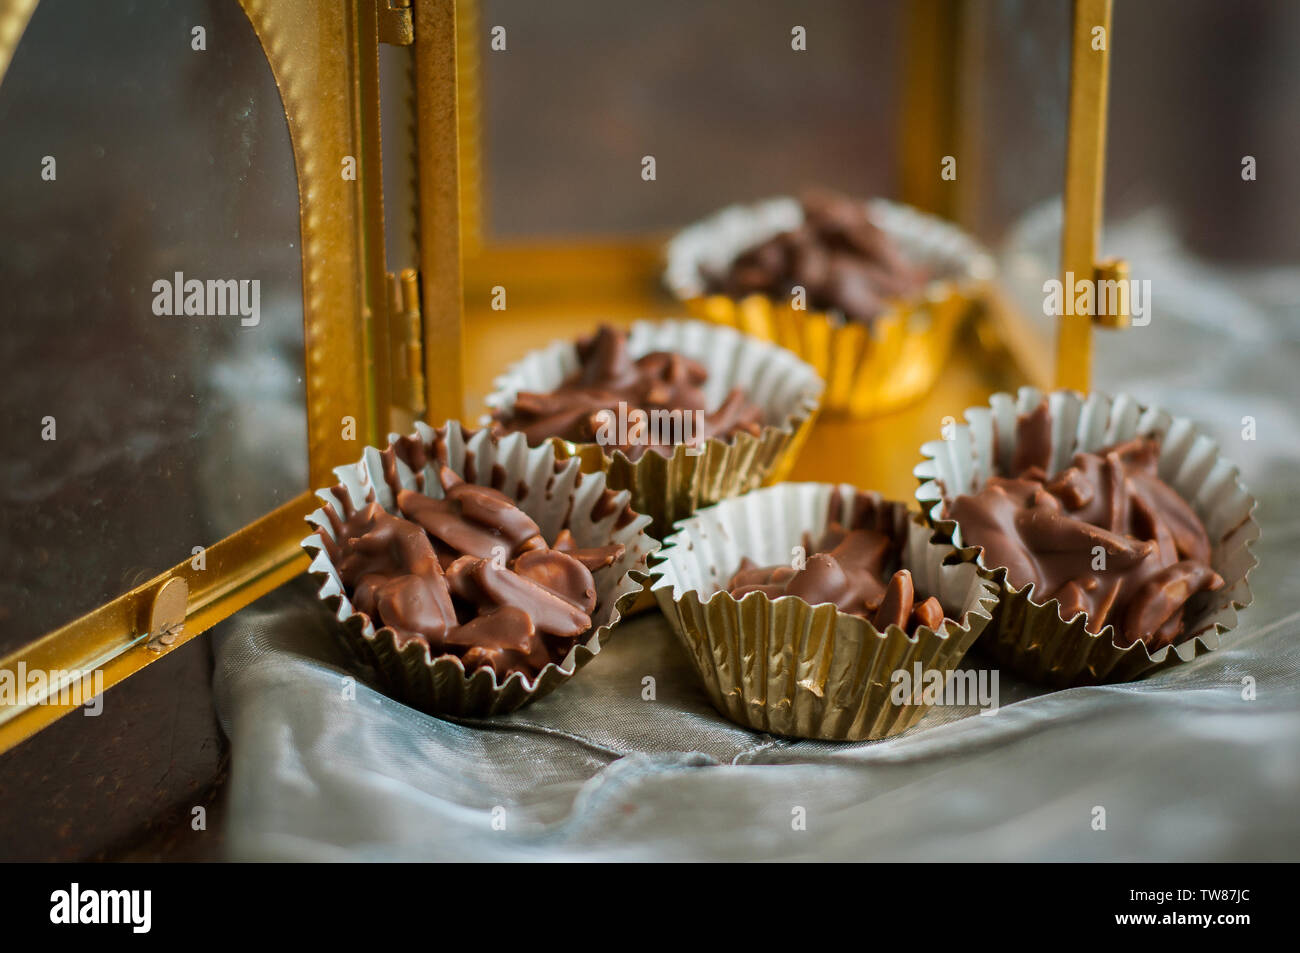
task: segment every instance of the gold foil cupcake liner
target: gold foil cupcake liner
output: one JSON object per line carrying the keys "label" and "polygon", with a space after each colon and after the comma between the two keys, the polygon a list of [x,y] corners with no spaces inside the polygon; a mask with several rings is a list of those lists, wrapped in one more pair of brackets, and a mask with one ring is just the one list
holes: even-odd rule
{"label": "gold foil cupcake liner", "polygon": [[849,521],[857,489],[846,485],[798,483],[777,485],[717,504],[684,521],[666,541],[651,574],[652,591],[719,713],[748,728],[780,735],[827,740],[876,740],[911,728],[930,706],[915,692],[898,701],[896,673],[952,671],[989,621],[998,590],[971,562],[945,562],[957,552],[953,546],[932,540],[933,530],[901,503],[888,503],[868,494],[884,510],[898,537],[906,534],[900,561],[911,571],[918,594],[937,596],[947,616],[938,631],[923,626],[910,636],[896,625],[881,633],[866,619],[842,612],[833,604],[811,605],[795,596],[772,599],[757,591],[737,600],[724,588],[746,555],[762,565],[788,563],[807,532],[816,540],[827,526],[833,502],[840,504],[839,520]]}
{"label": "gold foil cupcake liner", "polygon": [[803,222],[802,208],[794,198],[778,198],[748,206],[732,206],[680,232],[668,245],[666,284],[693,314],[785,347],[809,363],[828,384],[822,402],[825,409],[861,418],[895,410],[920,398],[932,388],[945,364],[962,323],[979,305],[995,269],[992,258],[956,227],[912,208],[878,199],[867,203],[872,220],[894,240],[908,260],[927,267],[935,276],[921,296],[899,300],[869,324],[846,320],[842,314],[795,309],[790,302],[753,294],[740,300],[706,292],[704,272],[722,272],[742,251]]}
{"label": "gold foil cupcake liner", "polygon": [[[648,533],[649,518],[630,509],[626,492],[609,491],[603,474],[581,475],[578,461],[561,461],[549,445],[530,449],[521,433],[498,438],[485,431],[466,431],[455,421],[436,430],[418,422],[414,436],[424,443],[429,464],[416,473],[399,458],[395,464],[400,486],[436,497],[443,495],[434,465],[444,463],[468,482],[494,486],[534,519],[548,543],[567,525],[580,547],[622,543],[626,552],[616,563],[593,574],[598,594],[592,629],[560,663],[549,663],[532,679],[513,671],[502,683],[488,666],[469,674],[455,655],[433,656],[428,645],[414,640],[399,648],[391,628],[377,629],[369,617],[355,609],[321,539],[321,533],[334,538],[334,529],[325,508],[338,506],[332,488],[316,491],[324,505],[307,518],[317,530],[301,544],[313,556],[309,570],[321,583],[318,595],[342,624],[341,638],[357,659],[375,670],[389,695],[407,704],[434,714],[469,717],[505,714],[547,694],[568,680],[599,653],[623,615],[642,590],[647,557],[660,546]],[[390,513],[397,512],[378,448],[366,447],[359,462],[333,471],[355,507],[375,499]]]}
{"label": "gold foil cupcake liner", "polygon": [[[727,440],[710,439],[700,447],[676,446],[669,458],[650,449],[634,461],[619,449],[610,452],[598,444],[553,440],[557,454],[579,458],[584,472],[603,472],[611,489],[628,490],[633,510],[651,516],[651,534],[662,539],[677,521],[706,506],[782,479],[790,470],[815,419],[824,385],[813,369],[789,351],[735,331],[699,321],[675,320],[659,322],[637,321],[629,330],[629,350],[633,357],[660,350],[677,352],[700,362],[710,370],[704,393],[709,407],[719,406],[732,387],[741,387],[765,412],[766,423],[757,437],[743,433]],[[512,406],[518,391],[547,391],[556,387],[579,365],[574,342],[559,342],[525,356],[496,380],[494,393],[486,400],[490,408],[504,410]]]}
{"label": "gold foil cupcake liner", "polygon": [[925,443],[920,450],[927,459],[913,471],[922,484],[915,495],[932,524],[1000,584],[1003,596],[979,645],[1006,667],[1031,680],[1060,687],[1125,681],[1190,660],[1220,647],[1223,634],[1235,628],[1238,612],[1253,601],[1247,577],[1257,561],[1250,548],[1261,532],[1253,516],[1255,500],[1240,483],[1238,469],[1221,457],[1217,445],[1188,419],[1143,406],[1132,396],[1058,391],[1046,394],[1052,421],[1052,474],[1068,466],[1075,452],[1092,451],[1140,436],[1160,437],[1159,476],[1190,504],[1203,523],[1212,544],[1211,565],[1226,583],[1219,591],[1199,593],[1187,606],[1187,636],[1152,653],[1142,641],[1123,649],[1114,643],[1115,627],[1108,625],[1095,635],[1085,630],[1086,614],[1063,619],[1058,600],[1036,601],[1032,585],[1017,588],[1008,582],[1006,568],[986,566],[981,548],[965,546],[958,523],[943,518],[944,498],[977,491],[991,475],[1008,472],[1015,449],[1017,416],[1037,408],[1045,394],[1027,386],[1016,394],[993,394],[988,406],[966,410],[966,423],[955,426],[951,439]]}

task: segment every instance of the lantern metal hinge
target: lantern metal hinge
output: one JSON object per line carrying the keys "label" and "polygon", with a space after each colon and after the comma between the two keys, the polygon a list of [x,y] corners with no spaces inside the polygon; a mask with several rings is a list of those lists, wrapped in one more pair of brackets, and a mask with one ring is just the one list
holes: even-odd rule
{"label": "lantern metal hinge", "polygon": [[[1096,264],[1094,271],[1094,278],[1097,295],[1097,309],[1094,318],[1094,323],[1101,327],[1113,329],[1127,328],[1131,322],[1131,307],[1129,286],[1130,268],[1127,260],[1120,258],[1111,258]],[[1101,305],[1103,300],[1107,301],[1109,306],[1104,309]]]}
{"label": "lantern metal hinge", "polygon": [[161,653],[175,644],[183,631],[187,615],[189,589],[185,579],[173,577],[165,581],[154,597],[150,609],[148,650],[155,653]]}
{"label": "lantern metal hinge", "polygon": [[394,402],[418,416],[425,411],[425,393],[423,339],[423,322],[420,303],[419,274],[415,269],[407,268],[396,274],[388,273],[390,364],[392,379],[392,394]]}
{"label": "lantern metal hinge", "polygon": [[411,46],[414,42],[414,19],[410,0],[375,0],[378,17],[378,37],[380,42],[396,46]]}

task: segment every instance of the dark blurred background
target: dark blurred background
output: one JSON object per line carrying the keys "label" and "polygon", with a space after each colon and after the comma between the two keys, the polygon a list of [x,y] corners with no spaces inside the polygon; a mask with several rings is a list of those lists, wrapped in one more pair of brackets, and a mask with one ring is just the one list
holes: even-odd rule
{"label": "dark blurred background", "polygon": [[[507,51],[482,53],[490,231],[498,236],[582,235],[672,228],[728,204],[820,183],[863,194],[898,194],[902,85],[907,65],[902,42],[909,6],[906,0],[754,0],[702,4],[684,0],[632,5],[579,0],[541,4],[520,0],[484,0],[479,19],[485,38],[493,25],[506,26]],[[1165,210],[1193,251],[1226,261],[1294,262],[1300,252],[1300,238],[1284,211],[1300,207],[1300,181],[1284,171],[1300,151],[1300,72],[1300,5],[1287,0],[1116,0],[1112,39],[1111,116],[1107,174],[1107,215],[1123,216],[1156,206]],[[970,0],[961,7],[976,30],[977,79],[962,89],[966,109],[976,117],[958,173],[975,172],[969,227],[993,245],[1032,207],[1059,194],[1063,172],[1070,16],[1069,0]],[[653,188],[640,181],[640,157],[655,154],[659,178]],[[1260,178],[1247,184],[1240,178],[1242,156],[1256,155]],[[789,48],[793,25],[807,28],[807,52]]]}

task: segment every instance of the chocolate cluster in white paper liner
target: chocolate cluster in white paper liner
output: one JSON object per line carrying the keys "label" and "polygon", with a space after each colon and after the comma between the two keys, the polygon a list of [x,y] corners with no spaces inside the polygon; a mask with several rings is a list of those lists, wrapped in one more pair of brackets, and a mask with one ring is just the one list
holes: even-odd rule
{"label": "chocolate cluster in white paper liner", "polygon": [[[319,531],[302,542],[313,556],[310,571],[322,581],[319,594],[343,624],[342,635],[359,660],[374,668],[393,697],[434,713],[469,716],[505,713],[544,695],[569,678],[599,652],[614,625],[642,589],[640,572],[658,544],[645,532],[650,519],[627,506],[628,494],[608,490],[602,474],[581,475],[577,461],[557,458],[552,446],[529,448],[521,435],[499,438],[484,431],[466,432],[454,421],[436,430],[423,424],[385,449],[366,448],[358,464],[337,468],[338,486],[317,491],[324,505],[308,518]],[[394,622],[425,613],[430,593],[406,591],[419,573],[367,576],[363,566],[349,588],[337,562],[345,554],[362,560],[400,554],[403,571],[421,562],[438,561],[437,581],[452,582],[456,595],[478,603],[482,614],[436,626]],[[475,629],[494,619],[512,640],[496,632],[476,646]],[[357,586],[370,587],[363,601],[375,615],[388,611],[389,625],[356,608]],[[344,540],[339,535],[360,517],[366,517],[365,537]],[[517,619],[535,601],[538,618]],[[579,575],[578,589],[569,593],[565,585]],[[395,519],[401,494],[405,516]],[[501,546],[479,553],[495,539]]]}
{"label": "chocolate cluster in white paper liner", "polygon": [[[1257,562],[1250,548],[1260,533],[1252,514],[1255,501],[1239,482],[1237,468],[1221,457],[1217,445],[1188,419],[1143,406],[1133,397],[1059,391],[1046,394],[1024,387],[1016,394],[994,394],[988,406],[968,409],[965,423],[953,427],[948,439],[927,443],[921,448],[926,460],[914,471],[922,484],[916,495],[932,523],[998,578],[1004,596],[982,642],[997,659],[1026,677],[1058,686],[1129,680],[1156,668],[1188,661],[1221,645],[1221,635],[1236,626],[1237,612],[1252,601],[1247,575]],[[978,493],[992,477],[1010,477],[1026,456],[1018,447],[1034,414],[1041,420],[1034,439],[1049,445],[1041,479],[1053,480],[1068,472],[1077,453],[1090,454],[1139,441],[1139,450],[1158,446],[1157,474],[1200,520],[1210,544],[1208,583],[1190,596],[1168,623],[1180,625],[1173,642],[1122,632],[1109,621],[1101,628],[1083,612],[1071,611],[1089,600],[1077,599],[1063,612],[1062,599],[1035,593],[1032,581],[1012,580],[1008,567],[990,565],[987,553],[962,534],[960,523],[950,518],[948,509],[959,496]],[[1102,551],[1124,549],[1125,539],[1103,533]],[[1069,488],[1056,488],[1057,494],[1069,499]]]}
{"label": "chocolate cluster in white paper liner", "polygon": [[[739,724],[776,734],[831,740],[878,739],[912,727],[930,706],[911,694],[902,704],[896,699],[896,672],[951,672],[988,622],[996,600],[997,586],[980,575],[973,562],[949,561],[957,555],[953,546],[932,541],[933,530],[901,503],[889,502],[846,485],[800,483],[775,485],[706,509],[680,524],[653,564],[651,590],[719,711]],[[850,528],[868,506],[897,545],[898,567],[909,571],[917,599],[935,596],[944,610],[939,626],[920,624],[910,632],[893,623],[882,632],[868,618],[842,611],[832,602],[811,605],[794,594],[773,598],[759,590],[735,598],[728,584],[746,558],[761,566],[789,563],[796,548],[820,538],[832,521]]]}
{"label": "chocolate cluster in white paper liner", "polygon": [[[555,437],[565,452],[582,458],[584,471],[605,470],[610,488],[630,490],[633,509],[652,516],[652,535],[663,536],[675,522],[701,507],[780,479],[789,469],[817,411],[824,384],[813,369],[789,351],[728,328],[694,320],[638,321],[627,330],[627,351],[635,359],[657,351],[678,354],[704,367],[708,377],[700,384],[706,410],[718,409],[737,388],[763,412],[758,435],[742,431],[726,439],[712,437],[692,445],[681,443],[664,452],[645,452],[632,458],[616,445],[625,441],[630,418],[639,408],[629,407],[615,413],[610,442],[576,443]],[[497,418],[508,417],[520,393],[548,393],[560,387],[581,365],[577,342],[561,341],[526,355],[499,377],[487,402]],[[657,433],[655,421],[641,421],[651,435]]]}
{"label": "chocolate cluster in white paper liner", "polygon": [[863,203],[867,221],[881,233],[865,244],[886,247],[883,262],[847,260],[837,270],[829,265],[834,249],[818,249],[811,255],[792,247],[785,255],[797,269],[788,276],[789,293],[773,296],[774,287],[738,296],[723,292],[735,282],[717,280],[748,257],[762,260],[755,247],[767,247],[804,227],[805,213],[798,199],[783,197],[727,208],[681,231],[668,245],[665,284],[693,314],[786,347],[808,362],[827,383],[821,406],[827,411],[864,419],[908,405],[928,392],[940,375],[962,324],[981,304],[996,270],[992,256],[954,225],[909,207],[877,198]]}
{"label": "chocolate cluster in white paper liner", "polygon": [[[779,234],[793,232],[805,223],[805,212],[798,198],[784,196],[725,208],[677,233],[668,245],[665,283],[678,300],[687,301],[710,293],[709,276],[724,273],[740,255]],[[975,241],[951,223],[908,206],[878,198],[863,202],[867,219],[884,233],[907,262],[924,271],[930,279],[921,296],[944,297],[954,284],[977,284],[991,278],[996,270],[991,256]]]}

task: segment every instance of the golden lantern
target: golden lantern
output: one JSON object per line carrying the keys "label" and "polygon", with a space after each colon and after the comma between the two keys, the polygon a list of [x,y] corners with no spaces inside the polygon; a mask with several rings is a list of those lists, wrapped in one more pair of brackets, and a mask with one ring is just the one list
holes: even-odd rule
{"label": "golden lantern", "polygon": [[[0,671],[102,672],[105,690],[149,666],[307,568],[304,517],[318,505],[311,490],[331,482],[330,469],[419,420],[473,419],[480,410],[466,395],[482,395],[508,360],[552,339],[587,331],[598,317],[621,321],[674,314],[680,307],[659,290],[664,234],[631,235],[605,241],[502,241],[493,236],[482,215],[490,180],[483,167],[480,77],[486,31],[474,0],[361,0],[355,3],[317,3],[310,0],[238,0],[278,90],[296,171],[301,273],[302,353],[307,474],[278,506],[219,540],[199,540],[203,559],[187,558],[124,587],[118,596],[42,634],[0,646]],[[968,347],[959,348],[936,388],[920,402],[894,413],[866,420],[821,418],[791,477],[854,482],[900,498],[911,494],[918,433],[931,433],[936,421],[1019,383],[1089,389],[1093,317],[1059,317],[1053,361],[1050,342],[994,290],[979,315]],[[921,0],[908,6],[901,85],[904,121],[898,138],[901,200],[948,217],[961,216],[961,188],[947,188],[929,171],[969,133],[969,119],[956,104],[980,56],[970,38],[980,30],[978,9],[952,0]],[[1125,275],[1123,261],[1097,261],[1102,204],[1109,48],[1111,0],[1073,0],[1061,272],[1105,278]],[[13,748],[80,704],[59,702],[60,683],[52,679],[43,698],[0,705],[0,752]],[[0,1],[0,85],[21,49],[29,23],[42,14],[35,0]],[[504,279],[511,286],[511,310],[493,310],[488,299]],[[80,554],[64,551],[56,558],[76,562]]]}

